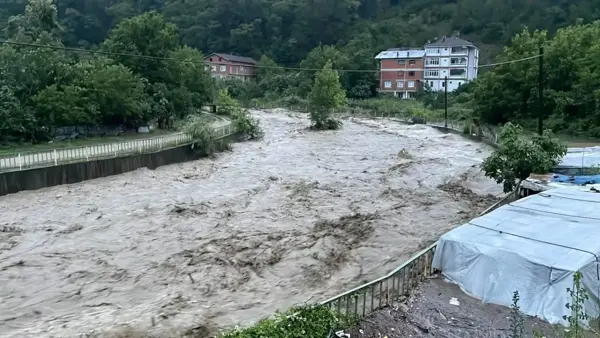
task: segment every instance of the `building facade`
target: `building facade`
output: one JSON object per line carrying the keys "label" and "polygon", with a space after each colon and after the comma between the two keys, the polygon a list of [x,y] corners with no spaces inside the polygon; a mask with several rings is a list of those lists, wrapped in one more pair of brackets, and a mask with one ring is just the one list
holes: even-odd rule
{"label": "building facade", "polygon": [[424,80],[430,88],[436,91],[444,91],[446,84],[445,78],[447,77],[447,91],[454,91],[462,85],[471,81],[477,78],[478,72],[479,51],[477,47],[470,42],[456,37],[445,37],[441,39],[425,45],[425,63]]}
{"label": "building facade", "polygon": [[[447,83],[447,91],[454,91],[462,85],[475,79],[478,75],[479,49],[472,43],[457,37],[444,37],[425,45],[423,50],[414,50],[391,49],[379,53],[376,57],[380,62],[380,92],[390,92],[399,97],[406,98],[414,97],[415,92],[425,85],[435,91],[444,91]],[[407,81],[414,81],[414,87],[407,87]],[[405,75],[410,75],[406,79]]]}
{"label": "building facade", "polygon": [[380,79],[379,92],[393,93],[395,96],[403,98],[413,98],[422,85],[424,66],[424,57],[425,53],[423,50],[405,49],[389,49],[378,54],[376,58],[380,63]]}
{"label": "building facade", "polygon": [[214,53],[205,57],[204,60],[206,64],[206,68],[211,74],[212,78],[229,79],[238,79],[243,81],[247,81],[256,75],[257,62],[252,58],[228,54],[218,53]]}

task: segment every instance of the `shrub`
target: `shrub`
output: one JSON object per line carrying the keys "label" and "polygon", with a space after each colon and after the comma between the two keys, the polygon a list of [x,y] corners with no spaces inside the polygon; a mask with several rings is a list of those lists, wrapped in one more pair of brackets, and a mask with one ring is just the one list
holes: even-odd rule
{"label": "shrub", "polygon": [[215,153],[231,149],[229,142],[217,136],[213,127],[207,124],[205,120],[197,116],[191,116],[183,128],[184,132],[192,137],[193,142],[191,146],[193,150],[202,156],[207,156],[215,154]]}
{"label": "shrub", "polygon": [[329,337],[332,332],[351,324],[351,320],[340,315],[322,306],[302,306],[295,307],[284,313],[276,313],[275,318],[261,321],[252,327],[241,329],[236,329],[230,332],[223,334],[218,338],[322,338]]}
{"label": "shrub", "polygon": [[304,107],[308,106],[308,101],[296,95],[291,95],[280,98],[278,103],[279,103],[286,107]]}
{"label": "shrub", "polygon": [[264,136],[264,132],[260,126],[258,119],[253,118],[244,110],[241,109],[233,113],[232,117],[232,121],[237,132],[241,133],[246,136],[250,139],[262,139]]}

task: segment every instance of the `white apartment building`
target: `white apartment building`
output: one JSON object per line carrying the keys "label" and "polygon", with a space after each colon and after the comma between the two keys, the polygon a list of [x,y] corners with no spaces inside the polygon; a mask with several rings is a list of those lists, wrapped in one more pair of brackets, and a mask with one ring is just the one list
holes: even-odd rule
{"label": "white apartment building", "polygon": [[477,78],[478,72],[479,49],[472,43],[456,37],[445,37],[425,45],[425,56],[423,80],[434,91],[445,91],[445,77],[448,77],[448,92],[453,91],[462,85]]}

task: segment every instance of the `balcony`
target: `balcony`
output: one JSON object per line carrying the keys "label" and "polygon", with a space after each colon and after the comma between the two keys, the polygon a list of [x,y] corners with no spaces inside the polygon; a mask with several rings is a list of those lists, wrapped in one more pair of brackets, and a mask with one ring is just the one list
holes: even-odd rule
{"label": "balcony", "polygon": [[460,79],[465,78],[467,77],[467,73],[466,69],[450,69],[449,76],[449,78],[454,79]]}
{"label": "balcony", "polygon": [[451,55],[468,55],[468,48],[466,47],[452,47],[451,50]]}
{"label": "balcony", "polygon": [[450,62],[449,66],[452,67],[463,67],[467,66],[467,58],[465,57],[452,57],[451,59],[450,57]]}

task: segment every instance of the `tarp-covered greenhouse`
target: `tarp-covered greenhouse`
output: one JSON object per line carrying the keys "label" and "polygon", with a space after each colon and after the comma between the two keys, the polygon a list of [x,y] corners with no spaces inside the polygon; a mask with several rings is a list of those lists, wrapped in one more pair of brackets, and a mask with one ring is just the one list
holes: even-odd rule
{"label": "tarp-covered greenhouse", "polygon": [[585,304],[587,314],[594,318],[600,315],[598,300],[600,293],[600,268],[598,258],[600,254],[600,193],[586,192],[573,189],[556,188],[513,202],[478,218],[447,233],[441,237],[434,258],[433,267],[441,270],[444,276],[461,287],[464,292],[487,303],[511,306],[513,291],[518,291],[520,296],[520,308],[525,314],[539,317],[551,323],[567,324],[562,317],[571,314],[564,304],[572,303],[567,288],[572,288],[574,272],[579,271],[583,274],[583,285],[591,299]]}

